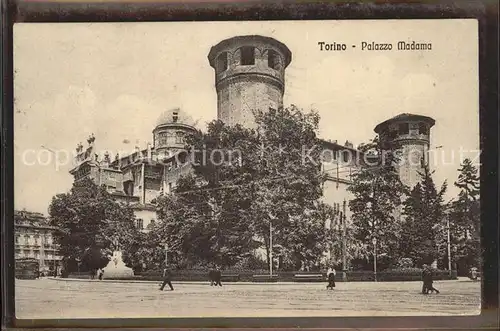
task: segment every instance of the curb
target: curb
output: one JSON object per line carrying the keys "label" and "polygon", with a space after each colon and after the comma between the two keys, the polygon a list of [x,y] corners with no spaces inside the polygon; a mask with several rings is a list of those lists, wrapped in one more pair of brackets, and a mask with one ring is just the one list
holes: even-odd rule
{"label": "curb", "polygon": [[[108,283],[135,283],[142,284],[161,283],[162,280],[149,281],[145,280],[115,280],[111,279],[95,280],[88,279],[68,278],[61,278],[47,277],[47,279],[54,281],[79,282],[85,282]],[[289,282],[234,282],[224,282],[224,284],[241,285],[277,285],[286,285],[303,284],[305,283]],[[205,285],[210,286],[208,279],[207,281],[171,281],[175,284],[192,284]],[[321,284],[324,282],[314,282],[313,284]]]}
{"label": "curb", "polygon": [[[123,284],[132,283],[142,284],[161,283],[163,280],[125,280],[113,279],[93,280],[89,279],[69,278],[62,278],[46,277],[46,279],[54,281],[77,282],[86,282],[109,283],[125,283]],[[323,282],[247,282],[243,281],[237,282],[224,282],[224,284],[239,285],[278,285],[317,284],[325,284],[328,282],[326,280]],[[192,284],[205,285],[209,286],[209,280],[205,281],[173,281],[174,284]],[[370,283],[374,284],[381,283],[392,283],[390,282],[383,282],[363,281],[345,282],[339,281],[340,284],[345,283]],[[466,280],[453,280],[456,281],[468,281]],[[444,281],[454,281],[452,280],[441,280]],[[411,281],[414,282],[420,282],[418,281]],[[470,282],[474,281],[468,280]]]}

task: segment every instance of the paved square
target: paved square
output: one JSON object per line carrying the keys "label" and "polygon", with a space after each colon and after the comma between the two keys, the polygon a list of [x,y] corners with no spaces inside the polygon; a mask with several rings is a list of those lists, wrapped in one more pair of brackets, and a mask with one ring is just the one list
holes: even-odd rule
{"label": "paved square", "polygon": [[260,317],[354,316],[408,316],[431,315],[471,315],[480,313],[480,283],[467,280],[449,281],[436,281],[435,286],[441,294],[420,295],[421,282],[362,282],[338,283],[335,290],[325,290],[326,283],[283,283],[271,284],[239,283],[228,283],[221,287],[210,287],[208,283],[174,283],[175,290],[160,292],[158,282],[119,283],[108,281],[75,281],[47,279],[38,280],[16,280],[16,315],[18,319],[45,318],[55,319],[66,318],[123,318],[146,317]]}

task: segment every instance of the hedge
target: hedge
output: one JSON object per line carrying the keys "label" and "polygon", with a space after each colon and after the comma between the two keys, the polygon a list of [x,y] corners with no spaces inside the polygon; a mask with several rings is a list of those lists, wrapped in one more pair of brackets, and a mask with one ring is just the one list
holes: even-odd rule
{"label": "hedge", "polygon": [[[385,270],[377,273],[377,281],[420,281],[422,269],[409,268],[407,269],[401,269]],[[172,273],[172,281],[199,281],[208,282],[208,271],[200,270],[177,270]],[[240,270],[236,271],[230,270],[224,270],[222,273],[222,281],[227,280],[235,281],[233,275],[239,275],[239,281],[246,282],[250,282],[254,281],[254,275],[269,275],[268,271],[262,270]],[[160,271],[147,271],[145,272],[136,272],[133,278],[128,277],[122,278],[108,278],[104,273],[104,279],[140,280],[149,281],[159,281],[163,279]],[[322,271],[318,272],[290,271],[277,271],[278,279],[279,282],[292,282],[297,281],[294,276],[298,274],[304,275],[309,274],[322,274],[326,282],[326,272]],[[346,280],[351,282],[360,281],[374,281],[374,271],[346,271]],[[453,270],[450,277],[449,271],[445,270],[433,270],[433,280],[444,280],[457,279],[457,272]],[[89,279],[88,273],[71,273],[68,278],[72,278]],[[337,271],[336,281],[343,282],[342,271]]]}

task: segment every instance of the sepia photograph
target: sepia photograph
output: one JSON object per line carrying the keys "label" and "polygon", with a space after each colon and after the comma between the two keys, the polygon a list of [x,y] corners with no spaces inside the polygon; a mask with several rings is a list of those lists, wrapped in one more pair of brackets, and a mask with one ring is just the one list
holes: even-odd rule
{"label": "sepia photograph", "polygon": [[257,317],[457,316],[480,314],[482,269],[480,236],[479,31],[476,19],[432,19],[424,20],[338,20],[194,22],[16,23],[13,28],[14,109],[14,193],[15,313],[17,319]]}

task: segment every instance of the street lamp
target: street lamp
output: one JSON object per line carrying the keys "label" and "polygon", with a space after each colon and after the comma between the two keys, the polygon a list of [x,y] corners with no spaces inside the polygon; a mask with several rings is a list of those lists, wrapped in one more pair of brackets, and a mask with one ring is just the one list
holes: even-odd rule
{"label": "street lamp", "polygon": [[165,259],[164,261],[165,263],[165,267],[169,266],[168,265],[168,244],[166,241],[164,244],[165,255]]}
{"label": "street lamp", "polygon": [[269,223],[269,232],[270,236],[269,245],[269,258],[270,256],[269,263],[270,276],[272,279],[273,265],[273,252],[272,233],[272,221],[270,218]]}
{"label": "street lamp", "polygon": [[451,261],[451,251],[450,232],[450,228],[449,217],[445,217],[447,218],[447,245],[448,263],[448,267],[450,278],[452,274]]}
{"label": "street lamp", "polygon": [[374,252],[374,281],[377,282],[377,238],[375,237],[374,236],[372,240]]}

